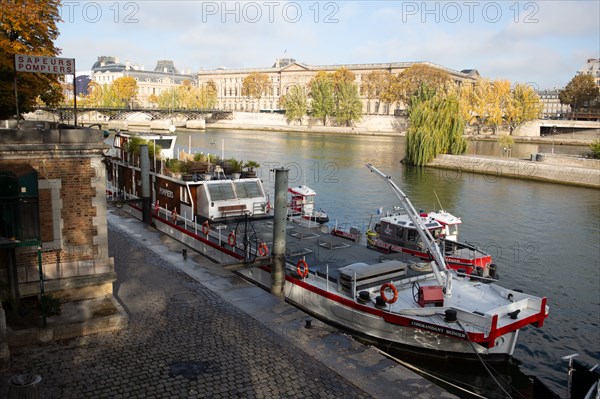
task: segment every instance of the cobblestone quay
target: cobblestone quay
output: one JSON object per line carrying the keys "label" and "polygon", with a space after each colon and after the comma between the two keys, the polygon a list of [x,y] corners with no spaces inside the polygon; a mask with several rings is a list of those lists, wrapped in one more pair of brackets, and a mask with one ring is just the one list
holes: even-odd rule
{"label": "cobblestone quay", "polygon": [[126,211],[108,212],[110,256],[114,257],[118,279],[114,286],[114,294],[129,315],[129,328],[118,332],[93,334],[80,338],[51,343],[11,348],[11,368],[0,374],[0,398],[7,397],[9,377],[19,374],[39,375],[44,379],[38,384],[40,398],[367,398],[454,398],[454,396],[338,330],[315,319],[310,330],[305,328],[306,314],[226,270],[206,257],[192,252],[188,258],[182,258],[182,244],[133,218]]}
{"label": "cobblestone quay", "polygon": [[[26,372],[42,375],[43,380],[39,387],[41,398],[306,398],[366,398],[370,396],[322,364],[308,356],[243,312],[224,302],[217,295],[136,244],[123,234],[111,228],[109,245],[117,270],[118,280],[115,286],[115,293],[130,315],[129,329],[118,333],[98,334],[63,342],[12,349],[11,374]],[[6,397],[8,374],[3,373],[1,397]]]}

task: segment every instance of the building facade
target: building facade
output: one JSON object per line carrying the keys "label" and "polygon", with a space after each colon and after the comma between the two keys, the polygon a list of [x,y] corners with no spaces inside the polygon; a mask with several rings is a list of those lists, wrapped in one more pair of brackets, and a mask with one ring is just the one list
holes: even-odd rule
{"label": "building facade", "polygon": [[110,84],[119,78],[130,76],[136,79],[138,87],[138,93],[134,102],[136,106],[147,108],[155,107],[157,105],[151,101],[151,96],[158,96],[164,91],[180,85],[185,81],[196,84],[196,78],[189,70],[182,73],[175,68],[173,61],[169,60],[159,60],[153,71],[146,71],[144,67],[130,62],[120,63],[118,57],[106,56],[99,56],[97,61],[92,67],[92,73],[91,80],[102,86]]}
{"label": "building facade", "polygon": [[570,106],[567,104],[562,104],[559,98],[559,94],[561,90],[557,89],[547,90],[539,91],[538,94],[543,105],[543,108],[541,117],[544,119],[560,119],[565,117],[571,110]]}
{"label": "building facade", "polygon": [[596,83],[596,85],[600,86],[600,59],[596,58],[591,58],[586,61],[586,63],[578,70],[577,74],[585,75],[589,75],[593,77]]}
{"label": "building facade", "polygon": [[[373,99],[367,99],[360,89],[363,78],[368,74],[375,71],[380,71],[397,74],[416,64],[424,64],[436,67],[448,72],[452,79],[458,82],[475,82],[479,77],[478,71],[472,69],[460,71],[453,70],[426,62],[420,63],[409,62],[393,63],[320,65],[310,65],[298,62],[291,58],[278,59],[270,68],[257,68],[202,70],[197,73],[197,81],[200,86],[213,81],[217,87],[217,108],[224,110],[257,112],[261,110],[266,111],[272,111],[281,109],[280,96],[287,94],[292,86],[298,86],[306,88],[313,77],[320,71],[331,73],[340,68],[344,67],[354,73],[358,85],[363,106],[363,114],[393,114],[395,111]],[[242,86],[245,77],[254,72],[267,74],[271,82],[271,88],[259,99],[255,99],[242,95]]]}

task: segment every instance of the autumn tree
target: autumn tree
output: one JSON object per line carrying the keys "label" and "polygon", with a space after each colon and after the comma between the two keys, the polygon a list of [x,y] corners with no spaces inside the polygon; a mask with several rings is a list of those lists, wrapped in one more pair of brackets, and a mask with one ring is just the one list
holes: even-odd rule
{"label": "autumn tree", "polygon": [[583,74],[579,74],[572,78],[564,89],[559,92],[559,99],[562,104],[568,104],[573,112],[578,112],[584,109],[598,104],[600,93],[599,88],[591,75]]}
{"label": "autumn tree", "polygon": [[264,94],[268,93],[271,88],[271,81],[268,75],[264,73],[257,72],[253,72],[244,78],[242,85],[242,95],[260,100],[260,99]]}
{"label": "autumn tree", "polygon": [[308,97],[303,87],[295,85],[290,88],[288,93],[281,98],[281,104],[285,109],[286,118],[288,122],[297,120],[302,126],[302,118],[307,114],[308,108]]}
{"label": "autumn tree", "polygon": [[[60,49],[55,46],[54,41],[60,35],[56,24],[61,20],[59,15],[60,0],[28,1],[3,0],[0,15],[0,119],[12,118],[16,113],[16,106],[14,94],[14,54],[22,54],[44,56],[56,56],[60,54]],[[19,112],[30,112],[38,96],[45,104],[54,105],[62,102],[62,93],[59,81],[59,75],[36,73],[17,73]]]}
{"label": "autumn tree", "polygon": [[386,89],[390,84],[390,79],[392,76],[390,73],[382,71],[376,70],[364,75],[361,84],[361,88],[362,94],[366,97],[369,102],[374,99],[378,100],[379,102],[388,104],[389,106],[389,101],[385,101],[384,94]]}
{"label": "autumn tree", "polygon": [[543,109],[543,105],[539,96],[531,86],[526,84],[517,83],[511,90],[505,112],[504,118],[509,130],[509,134],[513,134],[514,130],[526,122],[538,119]]}
{"label": "autumn tree", "polygon": [[133,105],[133,101],[137,95],[138,89],[137,82],[134,77],[129,76],[125,76],[114,80],[113,84],[115,93],[117,97],[123,105],[127,105],[130,109]]}
{"label": "autumn tree", "polygon": [[311,80],[309,83],[309,95],[311,99],[310,109],[310,113],[312,117],[322,120],[324,127],[327,123],[327,118],[333,115],[335,111],[334,86],[332,77],[327,73],[323,71],[319,71]]}
{"label": "autumn tree", "polygon": [[206,84],[202,85],[204,98],[204,104],[203,108],[208,109],[212,109],[216,106],[217,102],[217,97],[218,91],[217,84],[213,80],[209,80]]}
{"label": "autumn tree", "polygon": [[433,89],[438,90],[443,90],[451,81],[450,75],[443,69],[425,64],[415,64],[400,73],[395,77],[391,79],[386,91],[383,95],[386,103],[391,104],[396,103],[398,106],[402,104],[407,104],[409,100],[420,88],[424,84]]}

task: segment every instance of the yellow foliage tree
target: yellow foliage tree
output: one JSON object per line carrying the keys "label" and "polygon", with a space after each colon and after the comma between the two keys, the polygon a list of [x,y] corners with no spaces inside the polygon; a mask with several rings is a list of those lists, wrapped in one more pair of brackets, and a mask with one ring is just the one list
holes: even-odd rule
{"label": "yellow foliage tree", "polygon": [[[56,24],[61,20],[59,12],[60,0],[30,1],[21,1],[10,0],[2,2],[0,14],[0,119],[6,119],[16,114],[16,105],[14,93],[14,58],[15,54],[50,56],[56,56],[60,54],[60,49],[55,46],[54,41],[60,35]],[[47,105],[59,104],[62,100],[62,93],[59,81],[59,75],[31,73],[18,73],[19,112],[26,112],[30,111],[38,96]]]}
{"label": "yellow foliage tree", "polygon": [[260,100],[263,95],[268,93],[271,88],[271,81],[267,74],[258,72],[253,72],[244,78],[242,85],[242,95]]}
{"label": "yellow foliage tree", "polygon": [[129,107],[132,107],[134,99],[137,96],[138,88],[137,82],[134,77],[129,76],[125,76],[114,80],[113,85],[114,90],[117,97],[120,101],[125,104]]}

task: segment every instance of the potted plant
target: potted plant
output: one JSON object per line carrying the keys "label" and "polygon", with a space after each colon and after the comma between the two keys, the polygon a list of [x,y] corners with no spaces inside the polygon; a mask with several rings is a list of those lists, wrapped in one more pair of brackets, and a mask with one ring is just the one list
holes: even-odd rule
{"label": "potted plant", "polygon": [[250,160],[245,163],[243,167],[248,170],[246,172],[246,177],[256,177],[256,171],[253,169],[261,167],[260,166],[256,161],[254,161]]}
{"label": "potted plant", "polygon": [[229,165],[231,168],[231,173],[233,178],[235,179],[239,179],[241,175],[243,163],[243,161],[240,161],[234,158],[232,158],[228,160]]}

